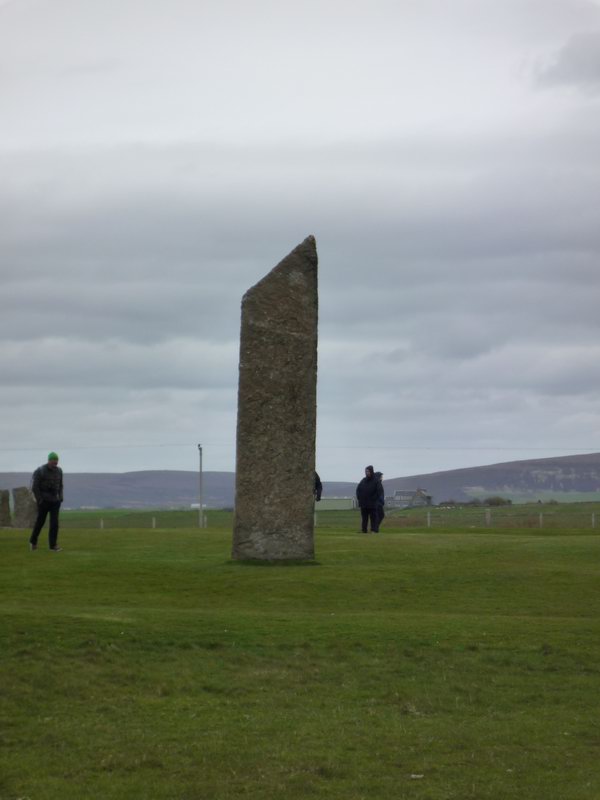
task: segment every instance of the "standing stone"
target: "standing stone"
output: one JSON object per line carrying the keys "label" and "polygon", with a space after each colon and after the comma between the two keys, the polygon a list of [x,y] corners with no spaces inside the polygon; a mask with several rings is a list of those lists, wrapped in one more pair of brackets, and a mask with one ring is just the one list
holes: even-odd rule
{"label": "standing stone", "polygon": [[314,494],[316,419],[317,337],[318,312],[317,269],[318,263],[315,238],[310,235],[257,284],[248,290],[242,300],[238,403],[235,514],[232,555],[234,559],[280,560],[291,559],[310,560],[314,558]]}
{"label": "standing stone", "polygon": [[12,490],[14,515],[13,520],[13,524],[15,528],[31,528],[36,520],[37,514],[37,504],[33,494],[29,488],[25,487],[19,487]]}
{"label": "standing stone", "polygon": [[9,499],[9,490],[0,490],[0,527],[11,527],[11,521]]}

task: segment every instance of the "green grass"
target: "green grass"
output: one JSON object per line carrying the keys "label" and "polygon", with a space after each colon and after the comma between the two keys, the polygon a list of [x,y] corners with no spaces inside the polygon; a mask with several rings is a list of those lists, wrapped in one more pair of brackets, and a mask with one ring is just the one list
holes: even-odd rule
{"label": "green grass", "polygon": [[1,531],[2,583],[0,587],[0,800],[142,799],[205,800],[305,798],[446,800],[489,799],[597,800],[600,795],[599,679],[600,675],[600,538],[592,531],[485,531],[390,528],[380,536],[359,536],[346,527],[318,529],[316,566],[259,566],[229,562],[231,532],[216,519],[211,528],[63,530],[59,555],[43,549],[28,553],[26,532]]}

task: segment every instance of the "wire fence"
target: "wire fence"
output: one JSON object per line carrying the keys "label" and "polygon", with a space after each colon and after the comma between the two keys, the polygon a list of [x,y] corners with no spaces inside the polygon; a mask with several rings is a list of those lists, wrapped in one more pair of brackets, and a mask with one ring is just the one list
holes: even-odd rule
{"label": "wire fence", "polygon": [[590,512],[561,513],[556,511],[518,511],[500,514],[492,512],[480,511],[469,515],[457,513],[444,515],[432,512],[410,513],[402,515],[388,514],[385,525],[403,527],[416,527],[432,529],[478,529],[483,530],[508,529],[567,530],[600,530],[600,513]]}
{"label": "wire fence", "polygon": [[68,529],[101,530],[130,529],[134,528],[149,529],[176,529],[198,527],[224,528],[231,527],[233,520],[233,515],[231,511],[211,510],[204,509],[201,519],[198,510],[121,510],[103,509],[91,511],[65,511],[61,513],[61,526]]}
{"label": "wire fence", "polygon": [[[459,507],[449,509],[436,507],[387,511],[380,530],[390,532],[411,529],[437,531],[482,531],[514,530],[567,532],[572,531],[600,532],[600,503],[594,504],[579,504],[514,506],[500,509]],[[200,528],[200,516],[197,510],[107,510],[65,511],[61,513],[61,527],[68,529],[97,530],[138,529],[163,529]],[[360,515],[357,510],[315,510],[315,525],[317,529],[356,532],[359,528]],[[204,509],[202,517],[203,526],[208,530],[231,529],[233,524],[233,512],[229,510]]]}

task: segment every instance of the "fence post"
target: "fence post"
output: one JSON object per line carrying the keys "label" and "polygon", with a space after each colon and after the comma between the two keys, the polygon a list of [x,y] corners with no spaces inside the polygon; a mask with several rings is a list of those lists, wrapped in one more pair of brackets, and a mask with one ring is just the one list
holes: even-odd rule
{"label": "fence post", "polygon": [[543,513],[540,513],[539,516],[539,527],[542,528],[543,528]]}
{"label": "fence post", "polygon": [[104,528],[104,519],[102,518],[100,518],[99,526],[100,530],[103,530]]}
{"label": "fence post", "polygon": [[208,518],[207,513],[203,513],[203,527],[206,528],[208,527]]}
{"label": "fence post", "polygon": [[592,528],[594,528],[596,527],[595,522],[595,512],[592,512]]}
{"label": "fence post", "polygon": [[491,523],[491,510],[486,508],[485,513],[485,521],[486,527],[490,527]]}
{"label": "fence post", "polygon": [[155,529],[156,527],[156,517],[153,516],[152,519],[152,528]]}
{"label": "fence post", "polygon": [[431,528],[431,513],[429,510],[427,513],[427,527],[430,528]]}

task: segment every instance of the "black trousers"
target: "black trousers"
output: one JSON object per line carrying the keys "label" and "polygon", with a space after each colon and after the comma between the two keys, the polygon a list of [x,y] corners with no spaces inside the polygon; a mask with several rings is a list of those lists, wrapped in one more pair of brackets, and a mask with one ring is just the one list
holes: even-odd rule
{"label": "black trousers", "polygon": [[59,519],[60,501],[54,502],[48,502],[42,501],[38,506],[38,514],[30,538],[30,543],[36,545],[40,533],[45,523],[47,516],[50,515],[49,532],[49,548],[56,548],[59,528]]}
{"label": "black trousers", "polygon": [[379,516],[377,507],[369,508],[365,508],[361,507],[362,529],[362,533],[367,533],[368,523],[370,520],[371,530],[372,533],[377,533],[379,530]]}

